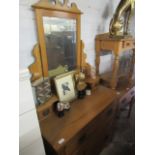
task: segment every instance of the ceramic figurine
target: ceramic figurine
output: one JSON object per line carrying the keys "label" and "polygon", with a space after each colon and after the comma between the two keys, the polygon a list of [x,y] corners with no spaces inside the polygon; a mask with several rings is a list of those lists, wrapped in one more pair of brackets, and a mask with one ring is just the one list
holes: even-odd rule
{"label": "ceramic figurine", "polygon": [[86,95],[90,96],[91,94],[91,85],[89,84],[87,84],[86,91]]}
{"label": "ceramic figurine", "polygon": [[66,111],[70,110],[70,103],[68,102],[64,103],[59,101],[57,101],[53,104],[53,108],[54,112],[59,116],[57,117],[63,117],[64,115],[65,110],[68,110]]}
{"label": "ceramic figurine", "polygon": [[56,101],[53,105],[53,109],[55,113],[56,113],[58,117],[63,117],[64,115],[64,104],[62,102]]}
{"label": "ceramic figurine", "polygon": [[78,91],[78,98],[82,99],[83,97],[84,99],[85,93],[85,89],[87,85],[86,86],[85,79],[85,74],[83,72],[79,72],[79,73],[75,75],[76,80],[77,82],[76,86]]}

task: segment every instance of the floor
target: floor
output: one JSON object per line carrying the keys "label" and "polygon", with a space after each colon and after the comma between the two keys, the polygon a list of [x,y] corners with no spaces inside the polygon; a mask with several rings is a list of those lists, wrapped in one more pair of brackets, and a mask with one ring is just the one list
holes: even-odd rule
{"label": "floor", "polygon": [[117,119],[116,131],[115,132],[112,142],[105,148],[104,149],[100,154],[101,155],[135,155],[135,108],[133,105],[131,113],[129,120],[127,117],[128,109],[127,105],[126,107],[121,108],[120,114],[119,115]]}

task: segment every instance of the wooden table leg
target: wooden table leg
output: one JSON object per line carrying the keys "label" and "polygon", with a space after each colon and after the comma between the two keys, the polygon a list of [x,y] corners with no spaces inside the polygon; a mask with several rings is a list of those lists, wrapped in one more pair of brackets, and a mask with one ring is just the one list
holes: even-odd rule
{"label": "wooden table leg", "polygon": [[115,55],[113,66],[112,77],[111,83],[111,87],[112,89],[116,89],[118,77],[117,77],[119,66],[119,55],[117,55],[119,54]]}

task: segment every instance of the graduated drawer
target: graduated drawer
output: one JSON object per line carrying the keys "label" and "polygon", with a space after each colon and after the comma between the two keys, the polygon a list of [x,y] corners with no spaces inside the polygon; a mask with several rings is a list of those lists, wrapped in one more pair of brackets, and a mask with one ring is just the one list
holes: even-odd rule
{"label": "graduated drawer", "polygon": [[[102,135],[104,135],[106,131],[105,128],[107,128],[108,124],[112,121],[115,114],[116,108],[116,104],[114,103],[109,106],[100,114],[95,118],[85,127],[68,143],[65,149],[66,155],[71,155],[78,150],[81,150],[84,146],[84,148],[88,145],[90,141],[92,141],[95,137],[97,137],[99,138],[104,136]],[[99,137],[98,137],[97,132],[98,133],[104,134],[99,136],[101,137]],[[92,138],[93,136],[94,138]]]}

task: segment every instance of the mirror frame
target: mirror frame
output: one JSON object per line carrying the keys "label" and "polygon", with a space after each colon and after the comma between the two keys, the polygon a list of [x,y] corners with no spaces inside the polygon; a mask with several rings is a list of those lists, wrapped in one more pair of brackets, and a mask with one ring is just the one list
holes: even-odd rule
{"label": "mirror frame", "polygon": [[70,19],[75,19],[76,21],[76,53],[77,65],[76,69],[80,69],[81,67],[82,62],[81,55],[82,57],[81,42],[81,16],[82,12],[78,9],[75,3],[71,3],[71,6],[68,6],[68,0],[64,0],[64,1],[63,5],[59,0],[55,0],[54,3],[54,4],[48,0],[40,0],[40,1],[32,6],[33,7],[35,12],[37,25],[38,37],[40,51],[40,55],[42,70],[42,76],[44,77],[48,77],[48,60],[46,50],[46,45],[44,33],[43,20],[43,16],[63,18]]}

